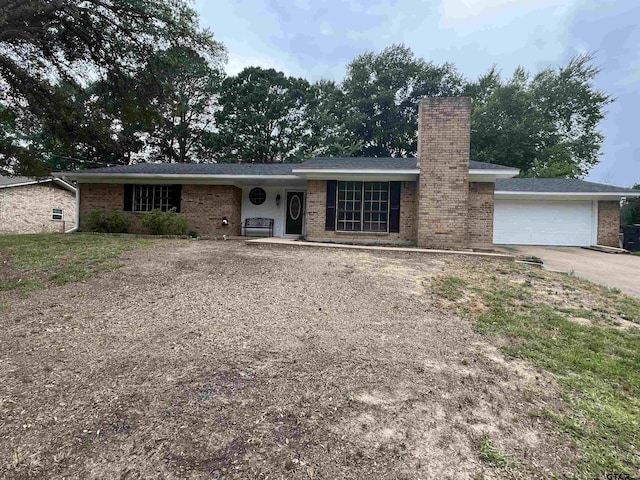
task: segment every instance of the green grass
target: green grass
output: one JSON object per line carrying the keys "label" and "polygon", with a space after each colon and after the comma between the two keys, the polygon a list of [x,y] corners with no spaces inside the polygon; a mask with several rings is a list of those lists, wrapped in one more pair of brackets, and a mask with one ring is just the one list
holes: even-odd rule
{"label": "green grass", "polygon": [[640,256],[640,251],[638,252],[634,252],[631,254],[638,256]]}
{"label": "green grass", "polygon": [[36,235],[0,235],[0,258],[4,263],[5,273],[0,276],[0,291],[18,290],[25,294],[43,288],[49,283],[60,285],[84,280],[101,271],[116,268],[122,265],[114,265],[109,262],[126,251],[148,245],[150,241],[128,237],[86,234],[61,235],[57,234],[38,234]]}
{"label": "green grass", "polygon": [[440,294],[446,298],[450,300],[456,300],[461,296],[465,289],[468,284],[467,280],[457,277],[447,277],[441,280],[440,287]]}
{"label": "green grass", "polygon": [[[640,328],[615,328],[605,323],[586,325],[570,320],[577,317],[599,320],[601,315],[616,316],[640,323],[640,301],[613,290],[597,286],[579,279],[560,278],[545,271],[547,283],[555,289],[564,282],[571,282],[570,295],[576,292],[583,298],[589,297],[601,300],[601,305],[595,309],[569,308],[549,305],[540,300],[539,290],[534,290],[525,282],[516,288],[511,280],[493,277],[491,270],[469,273],[471,280],[466,281],[469,294],[479,297],[488,309],[475,315],[463,306],[461,312],[475,317],[477,329],[483,334],[513,339],[502,351],[508,355],[524,359],[554,375],[561,387],[564,400],[570,408],[565,413],[547,412],[547,416],[554,421],[558,429],[570,435],[581,449],[581,458],[577,467],[577,477],[586,479],[601,478],[607,473],[622,473],[634,476],[640,469],[640,456],[637,449],[640,444]],[[459,286],[458,276],[436,280],[434,287],[435,292],[447,291],[452,281]],[[493,450],[486,444],[484,456],[488,456]]]}
{"label": "green grass", "polygon": [[480,446],[479,456],[482,461],[493,467],[504,469],[513,469],[519,466],[518,462],[513,459],[510,455],[504,452],[494,445],[494,444],[489,436],[485,436]]}

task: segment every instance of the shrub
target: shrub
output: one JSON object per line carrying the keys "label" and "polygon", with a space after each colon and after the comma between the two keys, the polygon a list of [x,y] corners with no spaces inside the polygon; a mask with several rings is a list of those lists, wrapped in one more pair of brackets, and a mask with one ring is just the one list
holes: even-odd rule
{"label": "shrub", "polygon": [[160,210],[155,210],[143,213],[141,217],[141,224],[151,235],[187,235],[189,231],[188,223],[185,218],[178,214],[177,214],[174,209],[164,212]]}
{"label": "shrub", "polygon": [[110,233],[129,233],[132,223],[132,218],[124,212],[118,210],[114,210],[106,217],[107,227],[107,231]]}
{"label": "shrub", "polygon": [[86,215],[84,223],[88,231],[103,233],[128,233],[131,227],[132,219],[122,211],[114,210],[107,216],[105,209],[101,208],[94,211]]}

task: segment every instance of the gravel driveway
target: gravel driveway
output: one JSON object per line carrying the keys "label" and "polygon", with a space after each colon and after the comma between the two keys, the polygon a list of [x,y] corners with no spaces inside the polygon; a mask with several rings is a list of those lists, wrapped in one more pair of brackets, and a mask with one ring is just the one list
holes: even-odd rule
{"label": "gravel driveway", "polygon": [[151,249],[128,252],[119,259],[125,266],[80,283],[47,289],[12,301],[13,309],[0,317],[0,474],[8,478],[371,478],[511,478],[508,470],[494,469],[480,459],[480,446],[486,438],[516,459],[525,477],[567,473],[576,454],[569,442],[536,413],[550,406],[561,408],[555,386],[548,378],[517,361],[505,361],[495,346],[474,331],[469,321],[443,312],[429,288],[430,279],[445,272],[454,262],[483,262],[488,260],[389,253],[372,253],[288,247],[247,246],[239,242],[159,242]]}

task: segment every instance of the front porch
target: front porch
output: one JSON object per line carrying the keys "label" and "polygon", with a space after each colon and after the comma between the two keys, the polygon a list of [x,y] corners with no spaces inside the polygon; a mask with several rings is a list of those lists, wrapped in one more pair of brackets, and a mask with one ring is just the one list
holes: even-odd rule
{"label": "front porch", "polygon": [[[241,236],[269,236],[287,238],[299,238],[305,235],[306,182],[291,183],[280,185],[265,181],[242,185],[241,222]],[[258,228],[251,227],[252,222],[247,219],[267,219],[272,221],[272,229],[262,226]]]}

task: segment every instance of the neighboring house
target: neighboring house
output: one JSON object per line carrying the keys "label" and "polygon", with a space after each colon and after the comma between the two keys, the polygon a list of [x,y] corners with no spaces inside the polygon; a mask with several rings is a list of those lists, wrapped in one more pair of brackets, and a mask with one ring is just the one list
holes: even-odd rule
{"label": "neighboring house", "polygon": [[618,245],[620,198],[640,195],[639,191],[574,180],[512,179],[519,173],[518,169],[471,161],[469,155],[471,99],[459,98],[424,98],[419,107],[418,158],[315,158],[300,164],[139,164],[58,174],[78,181],[81,216],[98,208],[131,212],[137,229],[139,213],[157,208],[165,210],[174,208],[187,219],[192,229],[203,235],[240,235],[245,219],[259,217],[274,219],[274,236],[304,237],[312,241],[395,243],[434,248],[489,247],[493,244],[584,245],[597,244]]}
{"label": "neighboring house", "polygon": [[66,232],[75,227],[76,217],[76,188],[65,180],[58,178],[35,179],[26,177],[10,177],[0,176],[0,233],[19,233]]}

